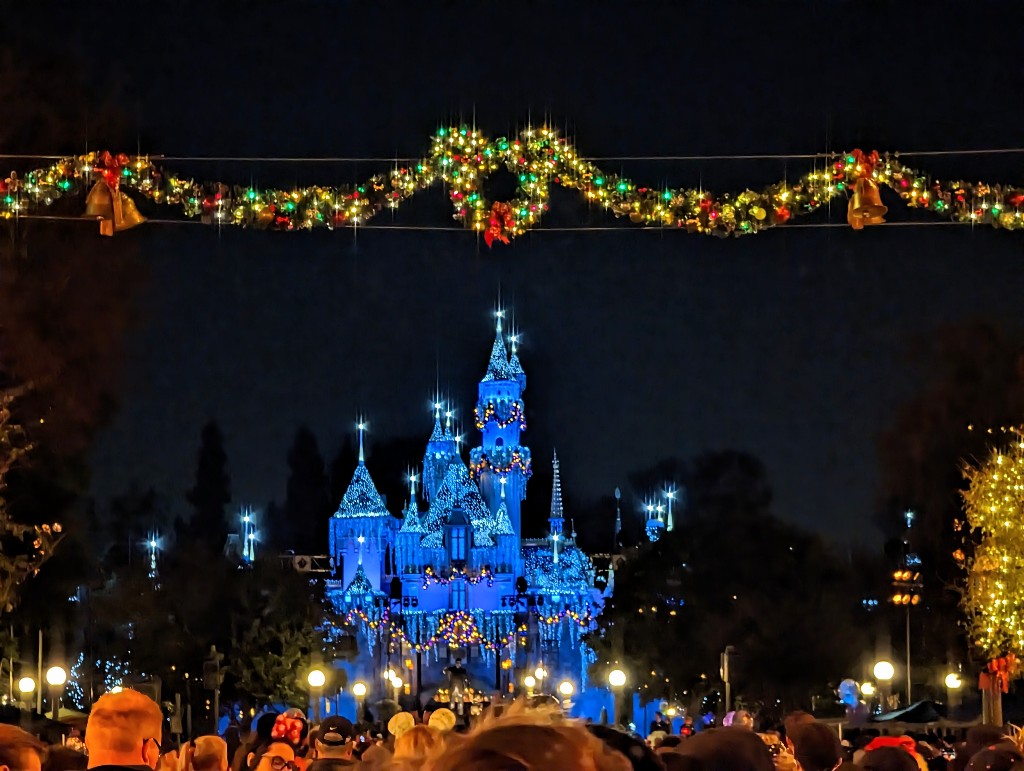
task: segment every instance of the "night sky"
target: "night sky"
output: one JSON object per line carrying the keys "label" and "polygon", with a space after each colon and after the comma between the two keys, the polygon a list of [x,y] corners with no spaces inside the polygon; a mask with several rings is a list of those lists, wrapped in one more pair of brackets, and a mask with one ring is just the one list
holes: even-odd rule
{"label": "night sky", "polygon": [[[287,449],[300,423],[313,429],[329,462],[361,411],[372,424],[369,442],[430,432],[429,404],[437,377],[468,416],[493,338],[492,310],[499,292],[523,333],[521,358],[530,380],[526,397],[534,464],[546,464],[557,445],[569,505],[607,494],[629,474],[663,458],[719,449],[747,450],[765,460],[780,514],[844,542],[870,542],[877,472],[874,438],[921,381],[906,352],[941,324],[986,316],[1017,326],[1024,289],[1024,235],[957,227],[790,229],[730,240],[631,229],[590,232],[537,232],[490,251],[467,232],[360,231],[284,234],[154,225],[115,237],[136,240],[152,271],[129,352],[118,413],[92,454],[93,493],[103,500],[136,484],[156,487],[184,508],[203,423],[214,417],[225,431],[235,503],[284,501]],[[1019,20],[996,6],[935,3],[513,3],[375,4],[325,2],[166,4],[167,11],[100,2],[63,17],[56,3],[11,5],[13,42],[82,70],[91,90],[113,96],[137,122],[141,150],[169,155],[418,157],[438,123],[474,119],[491,136],[512,133],[529,119],[561,126],[587,156],[802,153],[862,147],[905,151],[1019,146],[1022,113]],[[649,184],[700,184],[713,191],[757,186],[807,170],[806,160],[681,163],[601,162]],[[262,184],[357,182],[388,165],[218,163],[185,165],[196,176]],[[1018,155],[913,159],[938,174],[1024,183]],[[403,206],[396,224],[452,226],[447,198],[438,187]],[[556,187],[549,225],[616,225]],[[98,45],[97,24],[125,44]],[[810,222],[845,221],[844,205]],[[890,199],[890,220],[909,219],[903,206]]]}

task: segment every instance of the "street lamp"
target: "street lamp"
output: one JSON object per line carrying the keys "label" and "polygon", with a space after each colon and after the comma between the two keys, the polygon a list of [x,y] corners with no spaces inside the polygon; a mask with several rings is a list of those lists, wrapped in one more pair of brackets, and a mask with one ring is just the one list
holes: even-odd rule
{"label": "street lamp", "polygon": [[539,689],[543,692],[544,690],[544,681],[547,675],[547,671],[545,670],[543,666],[538,666],[534,672],[534,675],[537,681]]}
{"label": "street lamp", "polygon": [[620,669],[613,669],[608,676],[608,681],[613,690],[613,720],[616,726],[620,723],[619,714],[619,708],[620,692],[626,682],[626,674]]}
{"label": "street lamp", "polygon": [[528,696],[532,695],[532,692],[537,683],[536,678],[532,675],[528,675],[524,677],[523,682],[528,691]]}
{"label": "street lamp", "polygon": [[872,697],[876,692],[876,688],[873,683],[866,682],[861,685],[860,689],[863,696]]}
{"label": "street lamp", "polygon": [[23,702],[27,702],[30,695],[36,691],[36,682],[32,677],[24,676],[18,682],[18,688]]}
{"label": "street lamp", "polygon": [[367,685],[359,680],[352,685],[352,692],[357,701],[356,710],[356,722],[360,721],[362,716],[364,700],[367,693]]}
{"label": "street lamp", "polygon": [[312,690],[312,695],[314,702],[314,721],[319,724],[320,718],[320,702],[322,689],[326,682],[326,675],[323,670],[316,668],[309,671],[307,677],[307,681]]}
{"label": "street lamp", "polygon": [[954,690],[961,688],[962,682],[960,675],[954,672],[951,672],[945,676],[944,682],[947,689]]}
{"label": "street lamp", "polygon": [[51,696],[53,704],[53,720],[58,721],[60,696],[67,679],[67,674],[66,670],[59,666],[53,666],[48,669],[45,676],[46,682],[51,688]]}
{"label": "street lamp", "polygon": [[575,689],[574,684],[568,680],[563,680],[558,684],[557,689],[558,692],[562,698],[563,708],[567,710],[571,707],[571,697],[573,696]]}
{"label": "street lamp", "polygon": [[895,673],[895,669],[892,663],[886,660],[881,660],[875,663],[872,671],[875,678],[880,681],[886,682],[891,681]]}

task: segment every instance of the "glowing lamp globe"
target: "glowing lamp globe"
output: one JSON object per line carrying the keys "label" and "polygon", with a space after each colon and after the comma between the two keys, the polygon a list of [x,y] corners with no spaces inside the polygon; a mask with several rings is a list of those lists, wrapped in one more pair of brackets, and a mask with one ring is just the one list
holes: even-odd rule
{"label": "glowing lamp globe", "polygon": [[45,676],[46,682],[51,686],[55,687],[64,685],[67,680],[67,674],[66,670],[59,666],[55,666],[48,669]]}
{"label": "glowing lamp globe", "polygon": [[396,675],[395,677],[391,678],[390,682],[391,686],[397,690],[401,688],[404,684],[403,679]]}
{"label": "glowing lamp globe", "polygon": [[573,683],[567,680],[565,680],[558,684],[558,691],[563,697],[568,698],[572,696],[575,690]]}
{"label": "glowing lamp globe", "polygon": [[674,707],[669,707],[666,712],[666,714],[670,717],[675,717],[677,713],[677,709]]}
{"label": "glowing lamp globe", "polygon": [[389,681],[395,678],[396,674],[395,670],[389,667],[384,673],[384,679]]}
{"label": "glowing lamp globe", "polygon": [[531,675],[527,675],[524,679],[524,685],[528,688],[534,688],[536,685],[536,681],[535,677]]}
{"label": "glowing lamp globe", "polygon": [[534,676],[539,680],[543,680],[547,674],[546,670],[542,667],[538,667],[534,672]]}
{"label": "glowing lamp globe", "polygon": [[876,693],[876,689],[873,683],[867,682],[861,685],[860,688],[862,695],[870,697]]}
{"label": "glowing lamp globe", "polygon": [[875,678],[880,681],[890,681],[894,677],[895,669],[892,663],[885,660],[881,660],[876,663],[873,668],[873,674]]}
{"label": "glowing lamp globe", "polygon": [[609,673],[608,678],[609,685],[615,688],[624,686],[626,682],[626,675],[621,669],[614,669]]}
{"label": "glowing lamp globe", "polygon": [[23,694],[29,694],[34,692],[36,688],[36,683],[34,679],[30,677],[22,677],[18,682],[19,691]]}
{"label": "glowing lamp globe", "polygon": [[360,698],[365,697],[367,691],[367,687],[364,683],[360,682],[355,682],[352,687],[352,692],[355,697]]}
{"label": "glowing lamp globe", "polygon": [[962,684],[962,681],[958,673],[950,673],[945,676],[944,682],[946,687],[951,690],[955,690],[960,688]]}
{"label": "glowing lamp globe", "polygon": [[114,694],[120,693],[123,691],[123,687],[120,685],[114,685],[109,691],[109,693]]}
{"label": "glowing lamp globe", "polygon": [[326,681],[326,675],[321,669],[312,669],[307,676],[307,680],[309,685],[314,688],[319,688],[323,687]]}

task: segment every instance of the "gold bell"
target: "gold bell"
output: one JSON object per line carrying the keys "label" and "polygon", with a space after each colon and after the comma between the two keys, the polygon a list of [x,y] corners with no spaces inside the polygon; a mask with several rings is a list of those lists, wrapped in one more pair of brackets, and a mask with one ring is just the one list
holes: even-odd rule
{"label": "gold bell", "polygon": [[129,229],[145,222],[145,218],[138,211],[132,199],[121,191],[116,191],[116,195],[112,194],[111,189],[104,180],[99,180],[93,186],[86,198],[86,210],[83,217],[99,220],[100,234],[104,236],[113,236],[114,232]]}
{"label": "gold bell", "polygon": [[848,206],[848,222],[853,229],[859,230],[866,226],[882,224],[885,222],[883,215],[887,212],[887,207],[882,204],[877,184],[870,179],[862,178],[857,180],[853,193]]}

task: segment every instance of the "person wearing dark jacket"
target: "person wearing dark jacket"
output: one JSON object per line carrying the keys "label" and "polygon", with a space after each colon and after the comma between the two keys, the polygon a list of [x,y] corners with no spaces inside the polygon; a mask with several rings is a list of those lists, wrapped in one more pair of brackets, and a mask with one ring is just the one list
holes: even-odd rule
{"label": "person wearing dark jacket", "polygon": [[360,763],[354,756],[356,732],[352,723],[343,717],[337,716],[331,716],[321,723],[315,744],[316,758],[309,767],[309,771],[336,771],[355,766]]}

